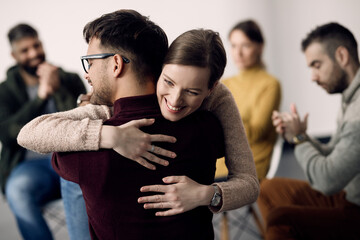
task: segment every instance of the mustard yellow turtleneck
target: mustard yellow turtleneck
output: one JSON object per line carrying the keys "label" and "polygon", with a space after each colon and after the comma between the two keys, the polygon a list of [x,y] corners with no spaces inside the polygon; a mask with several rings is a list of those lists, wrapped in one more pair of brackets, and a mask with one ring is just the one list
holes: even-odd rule
{"label": "mustard yellow turtleneck", "polygon": [[222,81],[230,90],[234,97],[243,121],[247,136],[253,155],[259,180],[261,180],[265,177],[269,167],[272,150],[276,140],[276,133],[272,123],[271,117],[273,110],[278,110],[279,108],[281,97],[281,87],[279,82],[272,76],[267,73],[264,69],[257,67],[242,71],[237,75]]}

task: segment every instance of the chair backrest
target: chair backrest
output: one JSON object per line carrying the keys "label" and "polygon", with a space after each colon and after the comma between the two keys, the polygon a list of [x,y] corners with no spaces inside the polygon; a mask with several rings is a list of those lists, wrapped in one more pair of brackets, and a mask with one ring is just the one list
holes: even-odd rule
{"label": "chair backrest", "polygon": [[266,178],[270,179],[274,177],[279,167],[281,157],[283,149],[284,141],[283,137],[282,136],[278,136],[272,152],[271,160],[270,165]]}

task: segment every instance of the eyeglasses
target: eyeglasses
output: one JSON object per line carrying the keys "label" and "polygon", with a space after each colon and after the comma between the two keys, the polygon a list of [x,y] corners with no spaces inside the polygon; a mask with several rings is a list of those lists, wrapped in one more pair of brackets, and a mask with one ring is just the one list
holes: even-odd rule
{"label": "eyeglasses", "polygon": [[[88,60],[91,59],[104,59],[108,57],[116,55],[116,53],[100,53],[102,54],[97,54],[82,56],[81,57],[82,66],[83,66],[85,72],[88,73],[89,68],[90,70],[90,65]],[[130,63],[130,60],[128,58],[121,56],[125,64]]]}

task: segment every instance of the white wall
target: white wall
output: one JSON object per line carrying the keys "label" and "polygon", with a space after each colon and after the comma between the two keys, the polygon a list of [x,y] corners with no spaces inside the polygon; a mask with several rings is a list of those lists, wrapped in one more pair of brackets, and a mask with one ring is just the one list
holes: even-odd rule
{"label": "white wall", "polygon": [[[330,96],[323,90],[310,81],[310,72],[306,66],[305,59],[300,49],[300,43],[307,33],[317,25],[332,21],[336,21],[348,27],[354,34],[357,40],[360,41],[360,31],[359,18],[360,1],[354,0],[243,0],[186,0],[180,1],[176,0],[104,0],[100,1],[82,0],[65,0],[61,1],[43,0],[26,1],[14,0],[2,0],[0,4],[0,82],[5,78],[6,69],[14,63],[10,55],[10,49],[7,39],[7,32],[11,27],[20,22],[27,22],[31,24],[37,29],[44,44],[48,60],[68,70],[83,74],[79,56],[86,54],[87,47],[82,37],[82,29],[85,24],[102,14],[123,8],[132,8],[147,16],[162,27],[168,35],[170,42],[181,33],[192,28],[210,28],[220,32],[227,50],[230,47],[227,38],[228,31],[237,21],[249,18],[255,19],[261,26],[266,39],[264,58],[268,70],[281,81],[283,89],[283,96],[282,109],[287,110],[290,103],[296,102],[301,113],[310,112],[309,132],[319,135],[330,133],[335,127],[335,118],[340,100],[339,96]],[[238,72],[229,57],[228,64],[224,76],[229,76]]]}

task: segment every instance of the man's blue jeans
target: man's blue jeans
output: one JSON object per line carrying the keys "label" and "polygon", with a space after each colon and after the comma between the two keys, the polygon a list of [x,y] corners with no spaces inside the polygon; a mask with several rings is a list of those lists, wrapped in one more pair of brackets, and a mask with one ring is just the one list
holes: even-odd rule
{"label": "man's blue jeans", "polygon": [[66,220],[70,240],[86,240],[91,239],[89,230],[88,219],[86,211],[85,204],[83,197],[82,192],[78,184],[71,182],[61,178],[61,193],[63,198]]}
{"label": "man's blue jeans", "polygon": [[5,192],[10,208],[15,216],[16,221],[23,238],[27,240],[36,239],[43,239],[41,240],[53,239],[51,232],[42,214],[42,207],[47,203],[61,197],[60,192],[60,184],[59,177],[52,168],[50,159],[30,160],[19,163],[12,171],[7,181]]}

